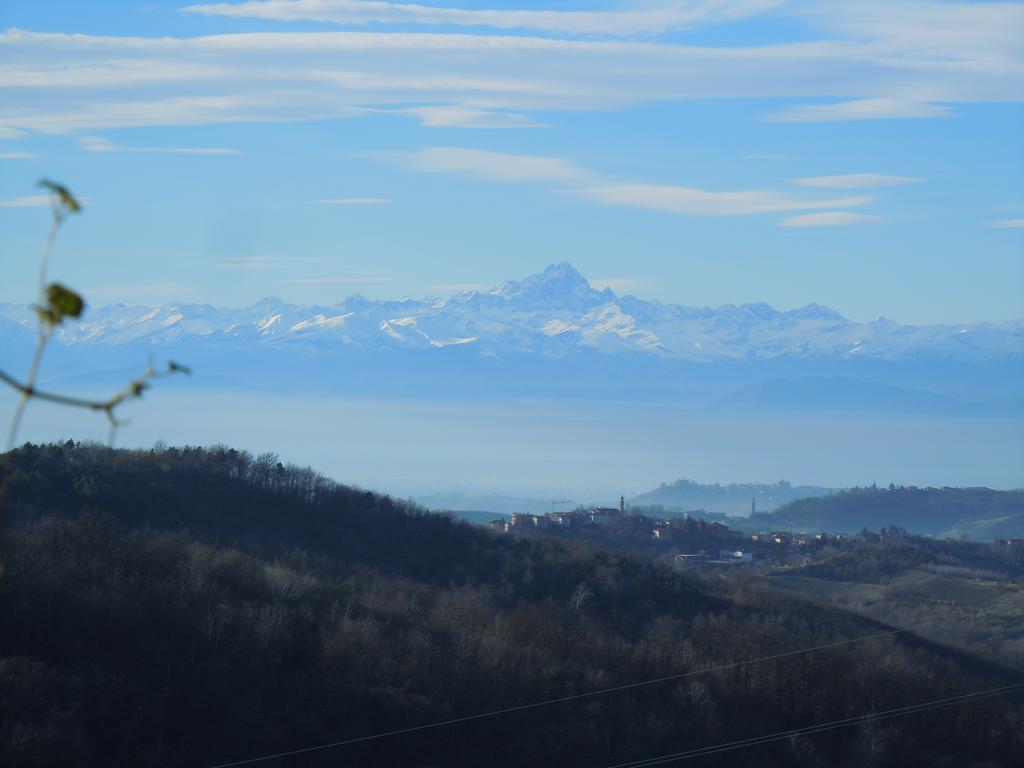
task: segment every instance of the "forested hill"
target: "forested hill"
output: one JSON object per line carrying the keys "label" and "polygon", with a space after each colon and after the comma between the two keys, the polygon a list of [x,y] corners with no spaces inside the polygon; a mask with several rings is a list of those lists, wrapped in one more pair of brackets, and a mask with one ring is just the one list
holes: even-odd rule
{"label": "forested hill", "polygon": [[858,488],[823,497],[800,499],[771,512],[752,516],[749,521],[751,527],[809,532],[820,531],[856,532],[866,528],[876,530],[893,526],[902,527],[911,533],[939,537],[958,537],[965,534],[973,539],[987,541],[999,538],[1024,538],[1024,490],[998,491],[986,488],[924,488],[891,486],[887,489]]}
{"label": "forested hill", "polygon": [[[170,449],[146,453],[69,445],[20,448],[0,461],[9,470],[11,526],[0,593],[0,766],[210,766],[677,674],[689,677],[263,763],[269,766],[383,765],[432,766],[610,765],[983,690],[1020,680],[1020,674],[930,644],[908,633],[843,643],[884,629],[864,618],[792,597],[747,579],[701,580],[577,542],[493,534],[382,496],[337,485],[310,472],[227,449]],[[1011,699],[993,699],[703,758],[708,766],[927,766],[970,762],[1008,766],[1024,749],[1024,719]],[[814,647],[818,650],[735,667],[736,662]]]}
{"label": "forested hill", "polygon": [[712,513],[734,516],[745,516],[750,514],[752,501],[758,510],[769,511],[794,500],[806,497],[823,496],[833,491],[827,488],[814,486],[794,486],[784,480],[771,484],[740,483],[736,484],[703,484],[687,479],[680,479],[634,497],[630,500],[630,505],[646,507],[662,507],[667,511],[688,511],[701,510]]}
{"label": "forested hill", "polygon": [[418,578],[441,580],[455,578],[457,568],[473,565],[471,553],[482,534],[405,501],[338,484],[306,468],[283,465],[274,454],[253,455],[228,448],[169,448],[160,452],[116,450],[70,443],[63,446],[27,446],[10,455],[12,514],[15,522],[45,515],[73,519],[83,511],[100,511],[125,528],[181,532],[217,547],[236,547],[256,556],[273,558],[295,549],[350,562],[359,562]]}

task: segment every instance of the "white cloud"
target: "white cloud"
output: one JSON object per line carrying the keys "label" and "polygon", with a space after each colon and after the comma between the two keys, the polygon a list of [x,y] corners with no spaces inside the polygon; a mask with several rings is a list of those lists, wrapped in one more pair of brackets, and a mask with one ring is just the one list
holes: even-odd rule
{"label": "white cloud", "polygon": [[324,199],[316,201],[316,204],[322,205],[341,206],[363,206],[384,205],[393,202],[391,198],[372,198],[366,197],[360,198],[354,197],[350,198]]}
{"label": "white cloud", "polygon": [[2,151],[0,154],[0,160],[20,160],[33,159],[37,157],[34,153],[21,151]]}
{"label": "white cloud", "polygon": [[488,290],[491,286],[481,283],[457,282],[455,283],[446,283],[429,285],[424,289],[430,292],[436,292],[450,294],[464,293],[474,291],[483,291]]}
{"label": "white cloud", "polygon": [[988,61],[1002,57],[1020,55],[1021,31],[1024,26],[1024,5],[1018,2],[936,2],[928,0],[820,0],[801,9],[801,15],[825,30],[856,39],[871,40],[886,48],[910,51],[932,59],[939,66],[961,59]]}
{"label": "white cloud", "polygon": [[208,15],[257,18],[281,21],[316,21],[350,25],[379,24],[412,25],[447,25],[527,30],[556,34],[614,36],[652,35],[702,24],[729,21],[760,13],[784,4],[787,0],[716,0],[709,2],[694,0],[663,0],[647,3],[640,9],[600,11],[523,10],[479,10],[366,0],[249,0],[245,2],[201,4],[182,7],[181,12]]}
{"label": "white cloud", "polygon": [[548,126],[536,122],[528,116],[516,113],[502,112],[447,106],[425,106],[403,109],[397,111],[417,118],[424,127],[444,127],[490,129],[539,128]]}
{"label": "white cloud", "polygon": [[[503,182],[549,182],[602,204],[649,209],[687,215],[708,216],[740,216],[793,211],[847,208],[865,205],[873,200],[873,196],[863,195],[828,198],[801,196],[775,190],[708,191],[699,188],[628,181],[594,184],[602,176],[565,158],[509,154],[475,149],[434,147],[425,149],[404,158],[413,170],[454,173],[478,179]],[[844,213],[833,216],[795,217],[785,226],[807,226],[860,221],[875,217]],[[848,180],[845,186],[860,186]]]}
{"label": "white cloud", "polygon": [[170,282],[156,282],[120,285],[106,285],[87,288],[82,291],[87,298],[101,298],[107,300],[114,300],[129,303],[147,303],[155,301],[158,303],[169,299],[179,301],[187,299],[195,295],[195,289],[191,286]]}
{"label": "white cloud", "polygon": [[950,108],[922,101],[888,98],[868,98],[829,104],[796,106],[782,112],[769,115],[764,118],[769,121],[801,123],[806,122],[823,122],[889,119],[916,119],[950,117],[956,113]]}
{"label": "white cloud", "polygon": [[[365,116],[369,110],[405,110],[428,126],[525,127],[531,112],[620,109],[647,103],[696,99],[754,98],[839,101],[826,104],[804,104],[769,118],[784,121],[807,121],[945,117],[962,101],[1021,101],[1024,55],[1006,42],[1013,13],[967,14],[969,33],[963,45],[928,21],[931,37],[921,38],[903,16],[888,17],[872,3],[871,24],[856,24],[856,12],[846,13],[839,38],[748,46],[689,47],[668,39],[658,42],[530,37],[511,34],[451,34],[355,32],[274,32],[212,35],[188,38],[73,35],[9,30],[0,34],[0,61],[19,62],[0,68],[0,137],[35,132],[56,134],[93,132],[122,127],[297,121]],[[685,5],[688,10],[727,7],[718,2]],[[945,54],[936,55],[941,43],[950,45]]]}
{"label": "white cloud", "polygon": [[49,207],[52,201],[50,195],[33,195],[9,199],[0,200],[0,208],[42,207]]}
{"label": "white cloud", "polygon": [[512,182],[551,181],[564,181],[577,180],[590,175],[588,171],[563,158],[509,154],[476,149],[433,147],[423,149],[408,158],[409,165],[418,171],[456,173],[479,179]]}
{"label": "white cloud", "polygon": [[827,189],[850,189],[890,187],[921,183],[924,179],[916,177],[893,176],[870,173],[859,173],[830,176],[808,177],[793,179],[792,183],[803,186]]}
{"label": "white cloud", "polygon": [[230,260],[213,264],[213,268],[219,270],[242,271],[262,271],[272,269],[277,265],[272,263],[260,261],[243,261],[239,260],[235,261]]}
{"label": "white cloud", "polygon": [[850,212],[837,211],[835,212],[823,212],[799,215],[786,218],[779,222],[779,226],[793,228],[801,228],[848,225],[877,221],[879,217],[875,216]]}
{"label": "white cloud", "polygon": [[103,153],[149,153],[172,154],[219,155],[242,155],[241,151],[233,149],[213,147],[126,147],[118,145],[104,138],[95,136],[80,137],[79,142],[83,148],[90,152]]}
{"label": "white cloud", "polygon": [[353,275],[349,276],[330,276],[290,279],[286,283],[298,285],[347,285],[378,284],[382,283],[395,282],[396,278],[389,276],[365,275]]}
{"label": "white cloud", "polygon": [[986,226],[994,228],[1024,228],[1024,219],[1007,219],[1005,220],[999,220],[987,222]]}
{"label": "white cloud", "polygon": [[224,259],[213,264],[213,268],[219,270],[259,271],[292,266],[297,264],[322,263],[324,259],[312,257],[290,257],[284,258],[269,256],[244,256]]}
{"label": "white cloud", "polygon": [[580,193],[589,198],[605,204],[636,207],[690,215],[725,216],[746,215],[786,211],[860,206],[869,202],[873,199],[868,196],[849,197],[837,199],[802,199],[772,190],[762,190],[711,192],[695,188],[641,183],[617,183],[582,189]]}

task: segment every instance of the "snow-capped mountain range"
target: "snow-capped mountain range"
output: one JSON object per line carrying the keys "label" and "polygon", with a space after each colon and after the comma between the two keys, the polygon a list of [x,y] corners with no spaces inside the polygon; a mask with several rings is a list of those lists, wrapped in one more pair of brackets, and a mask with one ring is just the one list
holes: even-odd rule
{"label": "snow-capped mountain range", "polygon": [[[468,291],[445,298],[373,302],[356,294],[332,306],[300,307],[270,297],[240,310],[193,304],[173,304],[156,308],[120,306],[90,307],[81,321],[62,326],[55,340],[64,347],[94,350],[140,344],[221,348],[296,348],[328,353],[333,349],[380,349],[435,350],[457,347],[485,358],[527,354],[556,359],[582,352],[616,355],[625,353],[678,362],[763,361],[779,359],[876,360],[931,359],[964,364],[1024,361],[1024,320],[956,325],[903,325],[883,319],[857,323],[828,308],[815,304],[783,312],[763,303],[699,308],[649,301],[595,289],[566,261],[522,280],[506,282],[488,291]],[[29,306],[0,303],[0,349],[31,343],[36,329]]]}

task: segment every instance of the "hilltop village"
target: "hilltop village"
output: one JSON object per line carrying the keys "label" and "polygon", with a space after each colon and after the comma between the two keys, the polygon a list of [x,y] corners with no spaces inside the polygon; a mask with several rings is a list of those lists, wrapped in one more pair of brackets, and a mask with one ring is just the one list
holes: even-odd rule
{"label": "hilltop village", "polygon": [[700,519],[687,513],[674,517],[655,517],[638,510],[628,510],[621,496],[617,507],[580,507],[567,511],[557,511],[545,514],[516,514],[491,521],[490,529],[503,534],[540,534],[589,539],[608,544],[640,549],[671,559],[677,567],[706,566],[734,566],[759,563],[776,566],[785,564],[804,565],[815,552],[827,546],[864,543],[864,536],[821,532],[810,534],[796,534],[784,531],[748,532],[735,529],[721,522]]}

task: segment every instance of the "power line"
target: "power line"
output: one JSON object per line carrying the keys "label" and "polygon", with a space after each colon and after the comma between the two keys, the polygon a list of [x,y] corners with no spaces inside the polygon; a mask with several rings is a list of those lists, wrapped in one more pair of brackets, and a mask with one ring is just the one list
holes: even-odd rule
{"label": "power line", "polygon": [[209,768],[229,768],[346,746],[360,743],[493,717],[657,684],[746,666],[800,655],[820,650],[838,647],[876,638],[887,637],[909,632],[917,627],[912,626],[814,646],[706,668],[555,698],[439,721],[318,745],[270,754],[214,765]]}
{"label": "power line", "polygon": [[861,724],[869,722],[893,718],[973,701],[1014,693],[1024,689],[1024,682],[1011,685],[970,693],[853,717],[835,721],[705,747],[615,765],[608,768],[642,768],[750,747],[759,745]]}

